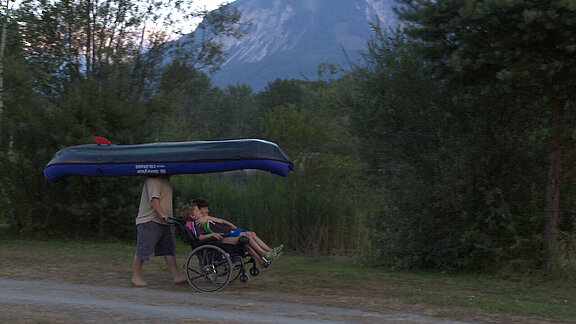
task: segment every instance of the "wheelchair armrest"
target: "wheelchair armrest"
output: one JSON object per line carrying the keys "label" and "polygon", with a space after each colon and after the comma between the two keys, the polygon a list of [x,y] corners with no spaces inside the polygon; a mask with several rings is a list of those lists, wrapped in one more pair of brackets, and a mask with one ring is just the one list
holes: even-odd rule
{"label": "wheelchair armrest", "polygon": [[238,239],[238,244],[243,245],[248,244],[249,242],[249,237],[245,236],[240,236]]}
{"label": "wheelchair armrest", "polygon": [[217,240],[213,238],[203,239],[205,240],[197,241],[192,244],[192,248],[195,248],[200,246],[209,244],[216,245],[223,244],[233,246],[243,246],[249,243],[249,238],[245,236],[242,236],[238,238],[238,242],[235,244],[231,244],[221,243]]}

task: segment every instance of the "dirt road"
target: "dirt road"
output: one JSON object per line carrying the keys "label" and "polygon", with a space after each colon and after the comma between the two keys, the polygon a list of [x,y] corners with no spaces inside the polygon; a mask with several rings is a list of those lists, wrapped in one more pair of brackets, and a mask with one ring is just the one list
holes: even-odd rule
{"label": "dirt road", "polygon": [[406,323],[444,323],[448,324],[465,323],[411,314],[373,312],[317,305],[283,302],[271,300],[264,301],[253,298],[248,293],[235,296],[229,296],[218,294],[205,294],[165,290],[160,288],[145,288],[119,287],[36,280],[19,280],[0,277],[0,322],[25,323],[144,323],[246,323]]}

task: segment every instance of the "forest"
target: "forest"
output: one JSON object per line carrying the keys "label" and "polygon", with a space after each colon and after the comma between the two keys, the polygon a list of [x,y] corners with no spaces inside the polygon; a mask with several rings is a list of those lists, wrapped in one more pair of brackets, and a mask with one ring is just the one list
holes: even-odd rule
{"label": "forest", "polygon": [[[576,33],[576,2],[568,0],[397,0],[403,27],[390,31],[375,23],[361,61],[347,66],[319,65],[318,80],[275,80],[257,94],[243,83],[222,88],[212,85],[209,71],[216,71],[226,56],[219,36],[242,37],[246,27],[239,23],[242,14],[226,5],[213,12],[192,11],[185,1],[142,2],[133,0],[25,0],[17,7],[3,0],[0,62],[0,219],[14,234],[33,238],[133,240],[142,179],[138,177],[72,177],[58,184],[45,181],[41,172],[54,153],[66,146],[91,143],[93,135],[103,136],[118,144],[238,138],[263,138],[277,143],[295,162],[295,171],[283,178],[262,172],[173,176],[176,207],[200,196],[210,201],[212,213],[253,230],[272,244],[282,243],[295,253],[361,256],[366,265],[444,271],[518,271],[576,269]],[[205,18],[185,52],[172,46],[174,18],[155,6],[164,6],[187,13],[178,19]],[[149,27],[151,23],[166,27],[162,30]]]}

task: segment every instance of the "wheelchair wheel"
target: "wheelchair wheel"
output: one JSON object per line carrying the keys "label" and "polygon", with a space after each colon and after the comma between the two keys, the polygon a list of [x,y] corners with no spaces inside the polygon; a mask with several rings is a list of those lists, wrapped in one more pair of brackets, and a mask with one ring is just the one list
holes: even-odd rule
{"label": "wheelchair wheel", "polygon": [[224,288],[229,282],[233,268],[233,265],[229,256],[223,249],[213,245],[203,245],[193,250],[190,255],[186,263],[186,275],[189,283],[196,289],[201,292],[215,292]]}
{"label": "wheelchair wheel", "polygon": [[248,281],[248,275],[244,273],[242,273],[241,275],[240,273],[239,280],[239,281],[243,283],[247,283]]}
{"label": "wheelchair wheel", "polygon": [[253,276],[257,276],[259,273],[259,269],[254,265],[250,270],[250,274]]}
{"label": "wheelchair wheel", "polygon": [[244,260],[241,256],[237,255],[231,257],[232,265],[232,269],[230,283],[232,283],[236,281],[241,275],[245,274],[245,265]]}

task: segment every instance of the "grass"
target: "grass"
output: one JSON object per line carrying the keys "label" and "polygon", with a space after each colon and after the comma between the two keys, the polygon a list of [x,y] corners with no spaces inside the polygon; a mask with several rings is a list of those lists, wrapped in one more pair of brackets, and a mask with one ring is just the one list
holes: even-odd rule
{"label": "grass", "polygon": [[[490,322],[496,318],[510,323],[515,317],[517,323],[535,321],[576,323],[576,282],[572,280],[539,274],[515,275],[513,280],[497,276],[464,274],[450,275],[431,272],[399,271],[362,267],[352,258],[290,255],[289,251],[262,275],[252,279],[249,288],[235,284],[231,290],[248,289],[261,292],[272,291],[293,296],[298,300],[311,300],[315,302],[333,304],[340,302],[348,306],[390,310],[432,311],[433,315]],[[81,280],[96,284],[124,284],[130,276],[130,263],[135,248],[134,244],[118,242],[39,241],[24,241],[2,237],[0,241],[0,276],[20,278],[72,281],[78,282],[78,271],[87,275]],[[145,269],[149,275],[164,279],[167,271],[160,257],[150,262]],[[179,265],[183,263],[190,249],[182,243],[177,245]],[[101,280],[103,274],[116,273],[115,279]]]}
{"label": "grass", "polygon": [[[351,259],[293,257],[283,262],[283,275],[295,277],[304,276],[308,281],[304,284],[339,289],[347,289],[353,286],[367,296],[377,297],[379,294],[398,299],[407,304],[420,304],[441,307],[455,307],[474,312],[486,312],[557,320],[576,321],[576,285],[573,281],[535,276],[527,276],[518,281],[511,281],[493,276],[481,275],[448,275],[430,272],[392,271],[370,268],[364,268],[358,265]],[[322,273],[330,273],[336,280],[332,279]],[[312,272],[320,279],[311,279]]]}

